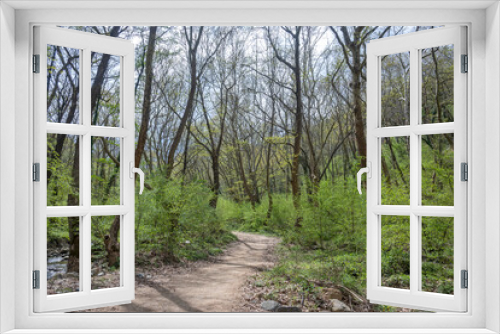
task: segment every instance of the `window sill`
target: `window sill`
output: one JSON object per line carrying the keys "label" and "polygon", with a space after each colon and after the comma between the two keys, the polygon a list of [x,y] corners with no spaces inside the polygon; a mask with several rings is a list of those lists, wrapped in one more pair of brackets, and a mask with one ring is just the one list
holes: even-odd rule
{"label": "window sill", "polygon": [[124,330],[89,330],[71,329],[39,330],[31,329],[29,330],[14,330],[6,332],[5,334],[212,334],[231,334],[235,333],[248,334],[336,334],[399,334],[491,334],[496,333],[486,329],[396,329],[299,329],[280,329],[276,330],[258,329],[213,329],[209,330],[191,329],[158,329],[140,330],[136,329]]}

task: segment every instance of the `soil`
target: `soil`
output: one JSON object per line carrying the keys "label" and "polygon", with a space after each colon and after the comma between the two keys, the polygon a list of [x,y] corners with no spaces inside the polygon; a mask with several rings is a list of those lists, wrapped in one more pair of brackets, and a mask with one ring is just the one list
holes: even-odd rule
{"label": "soil", "polygon": [[137,269],[136,280],[136,292],[135,299],[129,304],[99,308],[90,310],[90,312],[234,312],[248,311],[242,309],[242,289],[251,277],[274,266],[274,259],[273,252],[275,245],[279,242],[278,238],[240,232],[232,232],[239,238],[234,243],[230,244],[223,254],[209,261],[199,261],[191,263],[184,267],[176,267],[170,266],[162,268],[159,272],[141,272]]}

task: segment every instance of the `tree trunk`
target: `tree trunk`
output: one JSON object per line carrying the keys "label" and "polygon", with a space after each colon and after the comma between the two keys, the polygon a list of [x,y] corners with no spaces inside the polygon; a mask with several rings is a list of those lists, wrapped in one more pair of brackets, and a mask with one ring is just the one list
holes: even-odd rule
{"label": "tree trunk", "polygon": [[138,169],[140,166],[141,159],[145,146],[149,125],[151,110],[152,79],[153,75],[153,59],[155,51],[157,26],[151,26],[150,29],[146,58],[145,71],[145,83],[142,112],[142,117],[136,150],[135,151],[135,165]]}
{"label": "tree trunk", "polygon": [[[360,36],[362,29],[355,29],[353,41],[350,48],[352,53],[353,60],[352,77],[353,106],[354,104],[353,110],[355,118],[355,132],[356,144],[358,148],[358,153],[361,159],[361,168],[366,167],[366,139],[364,127],[363,114],[362,108],[363,104],[361,88],[362,88],[362,73],[363,69],[361,57],[361,49],[362,45]],[[346,29],[346,27],[342,27],[342,29]]]}
{"label": "tree trunk", "polygon": [[300,204],[299,163],[299,156],[301,152],[301,148],[303,127],[303,113],[302,90],[300,54],[300,35],[301,27],[297,27],[294,37],[295,57],[295,64],[294,68],[295,84],[296,108],[295,119],[295,128],[291,177],[291,183],[294,206],[297,212],[297,216],[295,224],[295,227],[301,227],[303,219]]}
{"label": "tree trunk", "polygon": [[221,191],[220,176],[220,167],[219,156],[216,152],[216,154],[213,154],[211,158],[212,162],[213,182],[213,188],[214,196],[210,201],[210,206],[214,208],[216,208],[217,207],[218,197]]}
{"label": "tree trunk", "polygon": [[109,234],[104,237],[104,243],[107,253],[108,266],[112,267],[119,267],[120,246],[118,240],[118,236],[120,228],[120,220],[121,220],[118,214],[114,219],[109,231]]}
{"label": "tree trunk", "polygon": [[241,153],[241,149],[239,143],[236,143],[236,150],[235,154],[237,155],[237,161],[240,177],[243,184],[243,187],[246,195],[251,203],[252,207],[252,208],[255,212],[255,202],[254,197],[249,186],[244,167],[243,160]]}
{"label": "tree trunk", "polygon": [[[436,92],[435,101],[438,112],[438,121],[441,123],[445,122],[444,121],[443,117],[443,113],[440,96],[441,90],[441,82],[439,72],[439,68],[435,48],[431,48],[431,53],[434,65],[434,67],[436,78]],[[444,136],[448,142],[452,150],[454,149],[454,144],[453,137],[449,134],[444,134]]]}
{"label": "tree trunk", "polygon": [[[361,159],[361,167],[366,167],[366,139],[364,127],[363,114],[362,86],[363,70],[366,65],[366,59],[362,59],[362,51],[365,47],[366,41],[376,29],[378,27],[371,27],[357,26],[353,28],[352,39],[347,27],[343,26],[340,29],[343,35],[343,40],[334,28],[330,27],[340,45],[341,45],[345,60],[350,70],[352,76],[350,86],[352,90],[353,106],[353,111],[355,123],[355,136],[358,155]],[[379,36],[380,39],[388,30],[388,26]]]}
{"label": "tree trunk", "polygon": [[190,88],[186,105],[185,110],[176,133],[174,137],[167,157],[166,178],[170,179],[173,171],[176,152],[182,138],[188,120],[191,116],[193,111],[195,94],[196,94],[197,84],[197,50],[203,31],[203,27],[200,27],[196,41],[195,42],[192,34],[193,27],[190,27],[192,33],[187,35],[187,31],[185,27],[185,33],[188,43],[188,49],[190,68]]}
{"label": "tree trunk", "polygon": [[270,180],[271,168],[271,157],[272,143],[272,139],[274,135],[274,127],[275,107],[274,100],[273,98],[272,107],[271,123],[270,125],[269,138],[270,138],[267,146],[266,159],[266,187],[268,198],[268,208],[266,216],[267,219],[266,224],[267,225],[271,218],[272,213],[273,209],[273,198],[271,190]]}

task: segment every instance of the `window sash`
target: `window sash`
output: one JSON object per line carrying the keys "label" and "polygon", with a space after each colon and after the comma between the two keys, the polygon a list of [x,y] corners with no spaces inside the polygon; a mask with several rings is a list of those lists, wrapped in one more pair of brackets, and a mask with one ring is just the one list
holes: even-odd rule
{"label": "window sash", "polygon": [[[465,27],[439,28],[372,41],[367,47],[367,161],[372,163],[371,178],[367,180],[367,295],[371,302],[389,305],[428,310],[465,312],[467,308],[467,289],[461,289],[460,274],[462,269],[467,269],[467,183],[460,180],[460,164],[467,161],[467,126],[466,122],[467,92],[467,75],[460,73],[460,55],[467,53],[465,40],[466,32]],[[454,44],[454,123],[421,124],[421,49],[446,45]],[[424,216],[454,217],[454,296],[420,291],[422,262],[421,221]],[[454,133],[454,207],[420,206],[421,188],[421,135]],[[410,290],[381,287],[381,218],[383,214],[410,216]],[[381,69],[380,56],[410,51],[410,125],[397,127],[381,127]],[[409,136],[410,142],[410,206],[381,205],[381,137]]]}
{"label": "window sash", "polygon": [[[34,183],[34,270],[40,270],[40,289],[33,290],[35,312],[69,311],[85,309],[120,303],[127,303],[134,298],[135,281],[134,268],[135,255],[134,248],[134,179],[129,177],[128,162],[134,160],[135,137],[134,102],[133,88],[135,57],[133,44],[128,41],[60,28],[36,27],[34,39],[34,53],[40,55],[40,73],[34,75],[34,161],[40,163],[40,182]],[[47,123],[47,45],[62,46],[80,50],[80,95],[80,124]],[[81,291],[47,296],[47,217],[80,217],[79,287]],[[51,133],[58,133],[80,136],[80,206],[47,207],[47,136]],[[116,128],[92,126],[90,106],[91,70],[91,52],[107,53],[121,57],[120,83],[120,120],[121,126]],[[121,215],[120,229],[121,233],[120,244],[120,287],[97,290],[91,290],[91,218],[98,215]],[[91,205],[91,136],[120,137],[120,205],[104,206]]]}

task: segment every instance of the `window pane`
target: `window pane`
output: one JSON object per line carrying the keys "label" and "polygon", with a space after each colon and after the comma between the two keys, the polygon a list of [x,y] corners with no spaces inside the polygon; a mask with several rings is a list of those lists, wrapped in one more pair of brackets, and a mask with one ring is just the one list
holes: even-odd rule
{"label": "window pane", "polygon": [[121,216],[95,216],[91,218],[92,232],[92,236],[91,259],[92,263],[91,278],[91,290],[117,287],[121,287],[120,280],[120,230]]}
{"label": "window pane", "polygon": [[80,217],[67,217],[63,218],[47,218],[47,294],[52,295],[79,291],[80,253],[79,235],[80,221]]}
{"label": "window pane", "polygon": [[381,263],[382,261],[381,285],[387,287],[409,289],[410,283],[410,221],[409,217],[397,216],[381,216]]}
{"label": "window pane", "polygon": [[381,57],[381,123],[383,127],[409,125],[410,123],[410,52],[404,52],[402,53],[392,54]]}
{"label": "window pane", "polygon": [[422,291],[442,293],[445,294],[453,294],[454,275],[453,271],[454,255],[454,219],[447,217],[422,217]]}
{"label": "window pane", "polygon": [[428,135],[422,136],[421,147],[422,145],[422,205],[447,206],[454,206],[454,138],[453,134],[439,134],[437,135]]}
{"label": "window pane", "polygon": [[410,200],[409,184],[410,180],[410,150],[409,137],[393,137],[389,138],[382,138],[381,171],[381,205],[410,205]]}
{"label": "window pane", "polygon": [[75,206],[79,205],[79,152],[80,143],[79,136],[62,134],[47,134],[47,206]]}
{"label": "window pane", "polygon": [[422,123],[432,123],[453,122],[454,116],[454,50],[453,45],[446,45],[422,50]]}
{"label": "window pane", "polygon": [[92,164],[91,175],[92,181],[92,205],[120,205],[120,138],[100,137],[92,137],[92,154],[91,158]]}
{"label": "window pane", "polygon": [[92,85],[91,92],[91,125],[120,127],[120,76],[121,70],[120,57],[102,53],[92,52],[91,81]]}
{"label": "window pane", "polygon": [[80,50],[64,47],[48,45],[47,50],[47,122],[75,124],[79,124],[79,105],[80,101],[79,97],[80,81],[79,73],[80,59]]}

